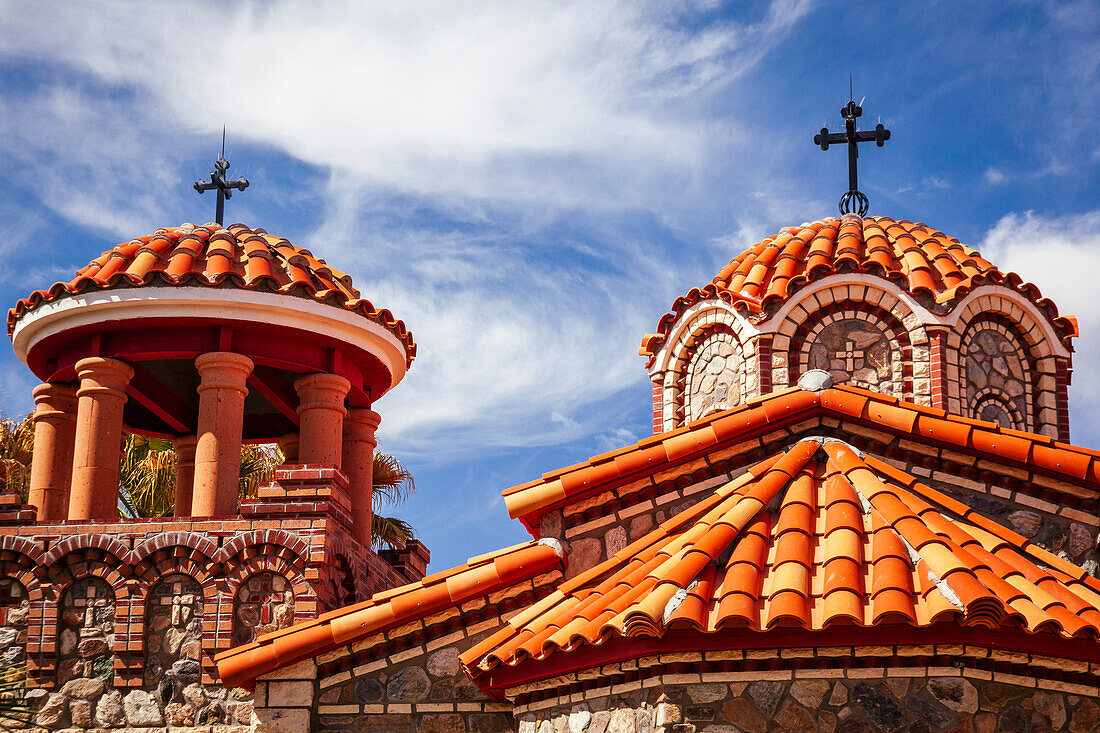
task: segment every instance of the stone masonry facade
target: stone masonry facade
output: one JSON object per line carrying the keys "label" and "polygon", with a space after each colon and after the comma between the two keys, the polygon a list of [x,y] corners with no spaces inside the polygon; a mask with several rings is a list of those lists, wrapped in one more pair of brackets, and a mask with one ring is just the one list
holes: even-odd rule
{"label": "stone masonry facade", "polygon": [[346,479],[332,466],[290,465],[277,469],[274,482],[260,488],[256,499],[244,501],[237,517],[35,523],[33,510],[15,503],[5,494],[0,520],[0,652],[8,662],[27,664],[26,702],[40,709],[35,722],[43,729],[185,729],[230,731],[252,729],[253,694],[241,689],[225,690],[218,682],[212,656],[219,651],[377,591],[422,578],[428,555],[418,541],[386,558],[361,545],[352,532]]}

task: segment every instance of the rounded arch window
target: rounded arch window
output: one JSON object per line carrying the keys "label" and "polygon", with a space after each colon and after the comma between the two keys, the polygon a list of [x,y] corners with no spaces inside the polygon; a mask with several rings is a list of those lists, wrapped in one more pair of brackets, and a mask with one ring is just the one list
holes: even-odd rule
{"label": "rounded arch window", "polygon": [[969,328],[963,343],[965,405],[969,406],[974,418],[994,422],[1004,427],[1027,430],[1030,424],[1031,386],[1030,351],[1011,327],[997,319],[989,318],[974,324]]}
{"label": "rounded arch window", "polygon": [[815,368],[829,372],[835,383],[855,386],[899,397],[905,397],[907,392],[905,366],[911,351],[907,334],[899,322],[888,313],[862,303],[845,302],[831,304],[800,330],[801,339],[798,343],[797,372],[792,378]]}
{"label": "rounded arch window", "polygon": [[742,350],[734,335],[726,331],[715,331],[701,338],[690,358],[684,373],[683,391],[684,421],[690,422],[715,411],[733,407],[741,403],[744,377],[744,359]]}
{"label": "rounded arch window", "polygon": [[167,674],[174,678],[189,679],[199,676],[202,640],[203,592],[199,582],[188,575],[177,573],[163,578],[153,587],[146,601],[145,647],[146,651],[144,680],[146,684],[157,684]]}
{"label": "rounded arch window", "polygon": [[291,585],[285,577],[274,572],[264,571],[250,576],[240,587],[236,596],[234,641],[238,644],[248,643],[254,640],[257,636],[287,627],[291,624],[294,615],[295,597]]}

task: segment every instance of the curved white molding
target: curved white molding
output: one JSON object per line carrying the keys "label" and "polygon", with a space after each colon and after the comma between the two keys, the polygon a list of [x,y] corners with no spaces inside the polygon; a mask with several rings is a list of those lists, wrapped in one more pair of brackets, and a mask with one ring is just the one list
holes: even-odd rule
{"label": "curved white molding", "polygon": [[648,370],[651,378],[669,369],[672,356],[672,347],[677,344],[683,335],[691,329],[700,314],[710,310],[722,311],[730,315],[738,325],[738,336],[742,341],[760,334],[761,330],[747,319],[740,312],[725,301],[717,298],[710,298],[696,303],[683,312],[675,322],[675,326],[656,353],[654,359],[654,365]]}
{"label": "curved white molding", "polygon": [[26,364],[29,352],[41,341],[62,332],[107,321],[153,318],[198,318],[266,323],[324,335],[366,351],[380,359],[392,376],[386,392],[400,382],[406,371],[406,354],[404,346],[395,335],[381,325],[357,313],[308,299],[261,291],[178,286],[172,287],[149,287],[100,290],[67,296],[41,304],[18,320],[12,337],[13,347],[18,358]]}
{"label": "curved white molding", "polygon": [[957,325],[965,309],[975,300],[984,296],[989,296],[1004,300],[1021,308],[1038,325],[1055,356],[1067,358],[1071,357],[1071,353],[1064,345],[1045,314],[1032,302],[1015,291],[1006,287],[994,285],[983,285],[973,290],[955,306],[952,312],[954,316],[952,326]]}
{"label": "curved white molding", "polygon": [[766,332],[776,332],[789,315],[797,306],[816,293],[848,285],[858,285],[877,289],[892,296],[903,303],[924,325],[941,324],[943,320],[920,305],[911,294],[900,288],[890,281],[873,275],[857,273],[842,273],[827,276],[808,285],[799,290],[792,296],[766,321],[759,324],[758,328]]}

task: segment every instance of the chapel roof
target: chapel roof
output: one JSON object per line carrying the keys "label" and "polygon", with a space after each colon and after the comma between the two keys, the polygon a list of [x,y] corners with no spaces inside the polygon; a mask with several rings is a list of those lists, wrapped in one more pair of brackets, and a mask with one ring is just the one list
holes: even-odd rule
{"label": "chapel roof", "polygon": [[922,627],[943,624],[1055,634],[1063,639],[1100,639],[1100,580],[915,478],[836,439],[803,439],[758,464],[591,569],[560,584],[554,593],[507,622],[497,633],[461,654],[461,662],[474,677],[498,666],[544,660],[618,637],[661,637],[678,629],[713,634],[734,628],[758,632],[789,628],[820,632],[835,626],[868,627],[895,624]]}
{"label": "chapel roof", "polygon": [[719,298],[750,314],[762,314],[771,306],[784,301],[806,284],[838,272],[853,272],[878,276],[892,281],[910,293],[928,298],[932,306],[946,311],[981,284],[1000,284],[1020,293],[1046,314],[1065,342],[1078,334],[1074,318],[1059,316],[1055,303],[1042,296],[1038,288],[1014,273],[1001,271],[974,249],[928,225],[881,216],[845,214],[785,228],[746,249],[725,265],[710,283],[676,299],[670,312],[659,320],[658,333],[645,336],[640,353],[647,356],[654,354],[667,337],[670,327],[687,308],[703,299]]}
{"label": "chapel roof", "polygon": [[177,227],[165,228],[114,246],[77,271],[72,279],[32,293],[19,301],[8,313],[8,332],[11,337],[20,318],[43,304],[68,296],[93,291],[151,286],[234,287],[250,290],[261,290],[306,298],[356,313],[381,325],[393,334],[405,348],[406,367],[415,356],[416,346],[404,323],[386,309],[380,309],[361,297],[347,274],[334,268],[305,249],[291,244],[287,239],[271,235],[261,228],[252,229],[243,224],[233,224],[223,228],[214,223],[197,226],[188,223]]}
{"label": "chapel roof", "polygon": [[215,657],[223,684],[250,687],[258,676],[388,629],[392,629],[429,616],[443,610],[563,567],[562,549],[554,540],[528,542],[471,558],[466,564],[427,576],[419,581],[377,593],[366,601],[329,612],[318,617],[263,636],[251,643],[230,649]]}
{"label": "chapel roof", "polygon": [[1100,475],[1100,451],[1061,442],[1047,436],[1005,428],[993,423],[962,417],[937,408],[913,404],[882,393],[848,385],[838,385],[816,391],[796,386],[750,398],[738,406],[711,414],[682,427],[645,438],[635,444],[544,474],[541,478],[504,490],[504,498],[511,517],[520,519],[535,534],[538,517],[550,509],[691,461],[817,416],[865,425],[917,442],[943,446],[950,450],[1060,478],[1064,495],[1057,499],[1065,504],[1096,500]]}

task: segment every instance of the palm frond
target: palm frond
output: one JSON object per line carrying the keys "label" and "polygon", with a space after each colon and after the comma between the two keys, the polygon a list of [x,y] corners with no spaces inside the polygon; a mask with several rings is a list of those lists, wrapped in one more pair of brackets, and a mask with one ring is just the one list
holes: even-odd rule
{"label": "palm frond", "polygon": [[33,456],[33,436],[34,430],[33,417],[30,413],[20,418],[0,418],[0,481],[4,490],[18,492],[23,502],[27,500],[31,464]]}
{"label": "palm frond", "polygon": [[376,507],[388,505],[395,506],[404,502],[415,492],[415,483],[411,472],[395,457],[387,453],[375,452],[372,469],[374,490],[373,495],[373,503]]}
{"label": "palm frond", "polygon": [[414,537],[413,527],[408,523],[398,518],[388,517],[377,514],[372,514],[372,544],[375,549],[389,548],[398,549],[404,548],[407,542]]}
{"label": "palm frond", "polygon": [[276,445],[251,445],[247,444],[241,446],[240,478],[238,494],[240,499],[254,497],[260,485],[269,482],[273,479],[275,468],[284,462],[283,453]]}

